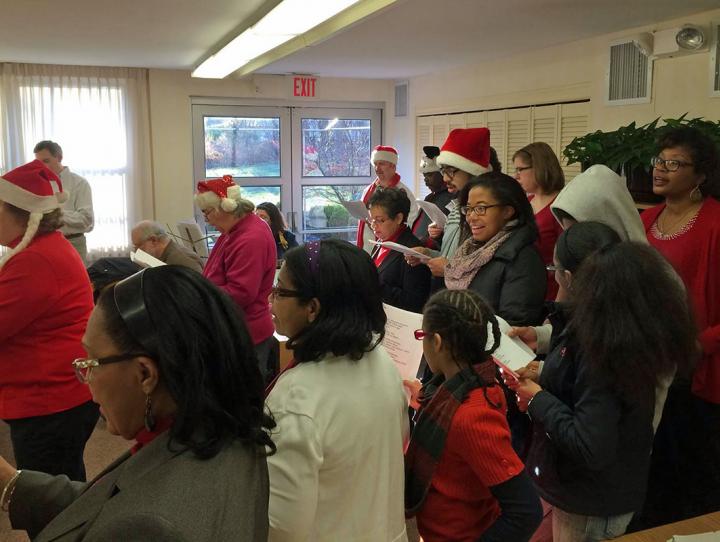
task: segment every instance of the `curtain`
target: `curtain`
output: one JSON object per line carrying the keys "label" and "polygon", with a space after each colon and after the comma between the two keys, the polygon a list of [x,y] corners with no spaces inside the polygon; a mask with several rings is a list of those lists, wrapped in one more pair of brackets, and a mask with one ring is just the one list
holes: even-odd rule
{"label": "curtain", "polygon": [[33,147],[41,140],[52,140],[60,144],[63,150],[63,165],[87,179],[92,187],[95,227],[87,236],[88,257],[91,261],[101,257],[127,255],[129,251],[129,229],[138,221],[153,216],[151,173],[147,69],[109,68],[3,63],[0,67],[0,169],[4,172],[34,159]]}

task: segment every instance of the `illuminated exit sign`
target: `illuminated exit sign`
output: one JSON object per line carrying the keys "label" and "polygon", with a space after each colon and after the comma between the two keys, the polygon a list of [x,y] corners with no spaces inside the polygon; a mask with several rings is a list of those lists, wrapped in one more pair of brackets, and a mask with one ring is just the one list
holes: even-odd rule
{"label": "illuminated exit sign", "polygon": [[293,96],[298,97],[315,97],[317,88],[317,78],[308,76],[293,76]]}

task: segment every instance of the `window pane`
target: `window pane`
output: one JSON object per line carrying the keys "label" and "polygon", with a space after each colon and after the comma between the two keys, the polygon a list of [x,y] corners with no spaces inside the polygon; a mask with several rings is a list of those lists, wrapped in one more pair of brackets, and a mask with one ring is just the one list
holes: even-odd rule
{"label": "window pane", "polygon": [[371,175],[370,159],[371,149],[371,121],[367,119],[317,119],[303,118],[301,122],[303,153],[303,177],[366,177]]}
{"label": "window pane", "polygon": [[275,204],[281,210],[280,202],[281,194],[281,186],[241,186],[241,194],[243,198],[252,201],[256,206],[261,203],[268,202]]}
{"label": "window pane", "polygon": [[280,177],[280,118],[223,117],[204,117],[205,141],[205,166],[207,178],[229,175],[236,177]]}
{"label": "window pane", "polygon": [[302,190],[303,200],[303,211],[302,216],[305,241],[332,237],[354,241],[358,221],[350,215],[346,209],[342,206],[341,201],[359,200],[366,185],[322,185],[318,186],[303,186]]}

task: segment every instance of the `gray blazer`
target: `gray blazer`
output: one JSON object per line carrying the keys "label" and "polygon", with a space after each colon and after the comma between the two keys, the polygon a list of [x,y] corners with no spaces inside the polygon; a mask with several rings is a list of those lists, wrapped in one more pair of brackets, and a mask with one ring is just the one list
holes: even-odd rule
{"label": "gray blazer", "polygon": [[10,507],[10,518],[13,528],[26,530],[34,542],[96,542],[103,541],[202,542],[241,541],[266,542],[268,534],[268,475],[266,459],[238,441],[226,447],[211,460],[199,460],[188,450],[167,450],[168,433],[164,433],[134,455],[125,454],[89,483],[72,482],[65,476],[54,476],[32,471],[24,471],[18,479]]}

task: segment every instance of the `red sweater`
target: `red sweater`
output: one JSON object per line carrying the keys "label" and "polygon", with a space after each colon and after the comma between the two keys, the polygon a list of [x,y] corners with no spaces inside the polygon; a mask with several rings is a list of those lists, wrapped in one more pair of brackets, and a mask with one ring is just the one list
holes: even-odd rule
{"label": "red sweater", "polygon": [[498,409],[488,404],[481,388],[473,390],[454,415],[443,452],[435,469],[426,500],[417,517],[418,530],[425,542],[443,542],[451,540],[457,542],[475,542],[495,521],[501,511],[489,488],[505,482],[520,473],[525,468],[511,446],[510,433],[506,418],[506,408],[504,395],[499,385],[487,389],[487,397],[496,405],[502,406]]}
{"label": "red sweater", "polygon": [[[554,248],[558,238],[563,230],[560,224],[552,213],[550,208],[552,201],[538,212],[535,217],[539,235],[536,245],[545,265],[553,264],[553,258]],[[547,285],[546,300],[555,301],[559,287],[555,279],[554,273],[547,272]],[[532,196],[528,199],[532,202]]]}
{"label": "red sweater", "polygon": [[87,356],[80,343],[93,307],[92,291],[88,275],[77,252],[59,231],[35,237],[26,248],[10,259],[0,271],[0,418],[6,420],[53,414],[75,407],[92,399],[88,387],[77,380],[71,363],[74,359]]}
{"label": "red sweater", "polygon": [[665,256],[676,270],[686,285],[694,306],[695,317],[700,331],[699,339],[702,345],[704,354],[695,371],[692,388],[693,392],[702,399],[720,405],[720,202],[708,196],[704,202],[693,225],[689,230],[675,238],[666,240],[656,239],[650,230],[666,205],[662,204],[647,210],[641,215],[649,243]]}
{"label": "red sweater", "polygon": [[253,213],[249,213],[227,232],[222,234],[216,242],[202,274],[216,285],[226,291],[243,311],[252,340],[256,345],[269,338],[275,332],[270,312],[268,298],[273,284],[276,267],[276,247],[272,232],[265,222]]}

